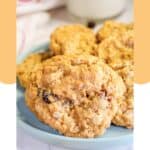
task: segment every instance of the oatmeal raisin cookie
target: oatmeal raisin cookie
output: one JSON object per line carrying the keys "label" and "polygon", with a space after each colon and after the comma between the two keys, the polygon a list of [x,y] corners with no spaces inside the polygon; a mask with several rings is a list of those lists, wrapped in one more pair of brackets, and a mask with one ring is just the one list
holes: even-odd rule
{"label": "oatmeal raisin cookie", "polygon": [[67,136],[76,137],[84,137],[86,138],[95,137],[103,134],[110,125],[112,119],[116,113],[118,109],[118,102],[122,97],[126,89],[121,77],[107,65],[100,60],[96,57],[89,55],[83,54],[85,55],[61,55],[53,57],[43,62],[36,71],[36,77],[34,77],[34,82],[30,83],[26,90],[26,102],[28,106],[36,115],[43,122],[57,130],[62,134]]}

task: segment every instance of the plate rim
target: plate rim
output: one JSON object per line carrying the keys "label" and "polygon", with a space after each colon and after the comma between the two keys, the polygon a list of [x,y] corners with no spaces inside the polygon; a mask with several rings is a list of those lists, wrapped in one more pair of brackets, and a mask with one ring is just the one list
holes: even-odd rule
{"label": "plate rim", "polygon": [[17,122],[19,126],[28,131],[29,131],[35,135],[36,133],[43,136],[51,138],[56,139],[63,141],[76,142],[82,141],[83,142],[90,142],[94,143],[101,142],[109,142],[121,140],[128,139],[126,138],[131,139],[133,136],[132,132],[131,134],[123,135],[116,137],[108,137],[92,138],[83,138],[69,137],[61,135],[54,134],[47,132],[43,130],[37,129],[39,128],[34,127],[31,125],[22,120],[20,117],[17,117]]}

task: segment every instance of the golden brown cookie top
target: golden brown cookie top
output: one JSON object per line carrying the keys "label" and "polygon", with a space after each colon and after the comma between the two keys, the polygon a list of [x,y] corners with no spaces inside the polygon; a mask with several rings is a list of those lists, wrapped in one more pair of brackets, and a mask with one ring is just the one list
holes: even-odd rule
{"label": "golden brown cookie top", "polygon": [[133,30],[133,25],[132,23],[128,24],[124,23],[119,23],[115,21],[106,21],[100,30],[98,31],[96,36],[98,41],[101,41],[107,38],[112,34],[114,33],[116,34],[125,33],[126,31]]}
{"label": "golden brown cookie top", "polygon": [[31,70],[32,71],[33,71],[36,65],[42,62],[51,56],[50,55],[49,51],[48,50],[47,52],[37,53],[32,54],[27,57],[21,64],[17,65],[17,77],[18,77],[20,82],[23,87],[26,87],[30,81]]}
{"label": "golden brown cookie top", "polygon": [[85,54],[83,55],[59,55],[46,60],[40,65],[36,71],[36,75],[32,80],[26,91],[26,100],[27,104],[33,112],[37,115],[39,119],[57,130],[61,133],[67,136],[78,137],[94,137],[103,134],[110,125],[112,119],[117,111],[118,107],[118,100],[123,96],[126,89],[124,84],[120,76],[107,65],[105,64],[98,58],[90,55]]}
{"label": "golden brown cookie top", "polygon": [[130,62],[132,62],[133,65],[133,56],[134,38],[134,34],[132,30],[129,31],[120,33],[121,34],[117,34],[115,33],[110,36],[104,40],[100,43],[95,51],[96,55],[100,57],[101,58],[114,69],[116,69],[125,66]]}
{"label": "golden brown cookie top", "polygon": [[51,33],[50,44],[50,48],[52,55],[70,54],[80,54],[84,52],[89,53],[91,53],[95,45],[95,43],[96,39],[94,34],[93,31],[83,25],[77,24],[73,25],[67,25],[56,28],[52,34]]}
{"label": "golden brown cookie top", "polygon": [[38,88],[46,89],[58,96],[62,96],[62,98],[67,98],[74,101],[75,102],[80,103],[78,102],[84,100],[85,97],[93,95],[97,95],[102,90],[106,90],[107,94],[112,96],[113,97],[119,97],[124,93],[125,89],[122,79],[112,69],[97,58],[93,56],[89,55],[63,55],[61,56],[56,56],[43,62],[42,66],[37,69],[35,82],[36,82]]}

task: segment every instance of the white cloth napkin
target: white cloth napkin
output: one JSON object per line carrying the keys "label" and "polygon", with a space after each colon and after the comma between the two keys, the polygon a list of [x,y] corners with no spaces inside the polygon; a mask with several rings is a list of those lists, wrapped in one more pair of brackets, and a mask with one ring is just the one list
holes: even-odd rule
{"label": "white cloth napkin", "polygon": [[45,12],[39,12],[37,13],[28,15],[21,17],[18,18],[17,21],[17,53],[24,51],[24,49],[27,49],[31,47],[34,42],[34,41],[38,41],[39,45],[41,41],[45,40],[44,37],[48,37],[49,34],[50,33],[45,30],[43,30],[46,25],[51,21],[51,17],[49,13]]}

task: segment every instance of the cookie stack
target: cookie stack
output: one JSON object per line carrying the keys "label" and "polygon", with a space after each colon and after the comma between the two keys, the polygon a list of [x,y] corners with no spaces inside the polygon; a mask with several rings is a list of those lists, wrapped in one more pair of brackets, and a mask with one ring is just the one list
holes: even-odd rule
{"label": "cookie stack", "polygon": [[90,138],[102,135],[111,124],[112,123],[118,126],[121,126],[129,128],[133,128],[133,24],[122,24],[111,21],[107,21],[101,29],[95,35],[93,31],[82,25],[68,25],[59,27],[51,34],[49,51],[33,54],[27,57],[22,64],[17,65],[17,75],[21,85],[25,88],[25,96],[26,104],[39,120],[55,129],[65,136],[76,137]]}

